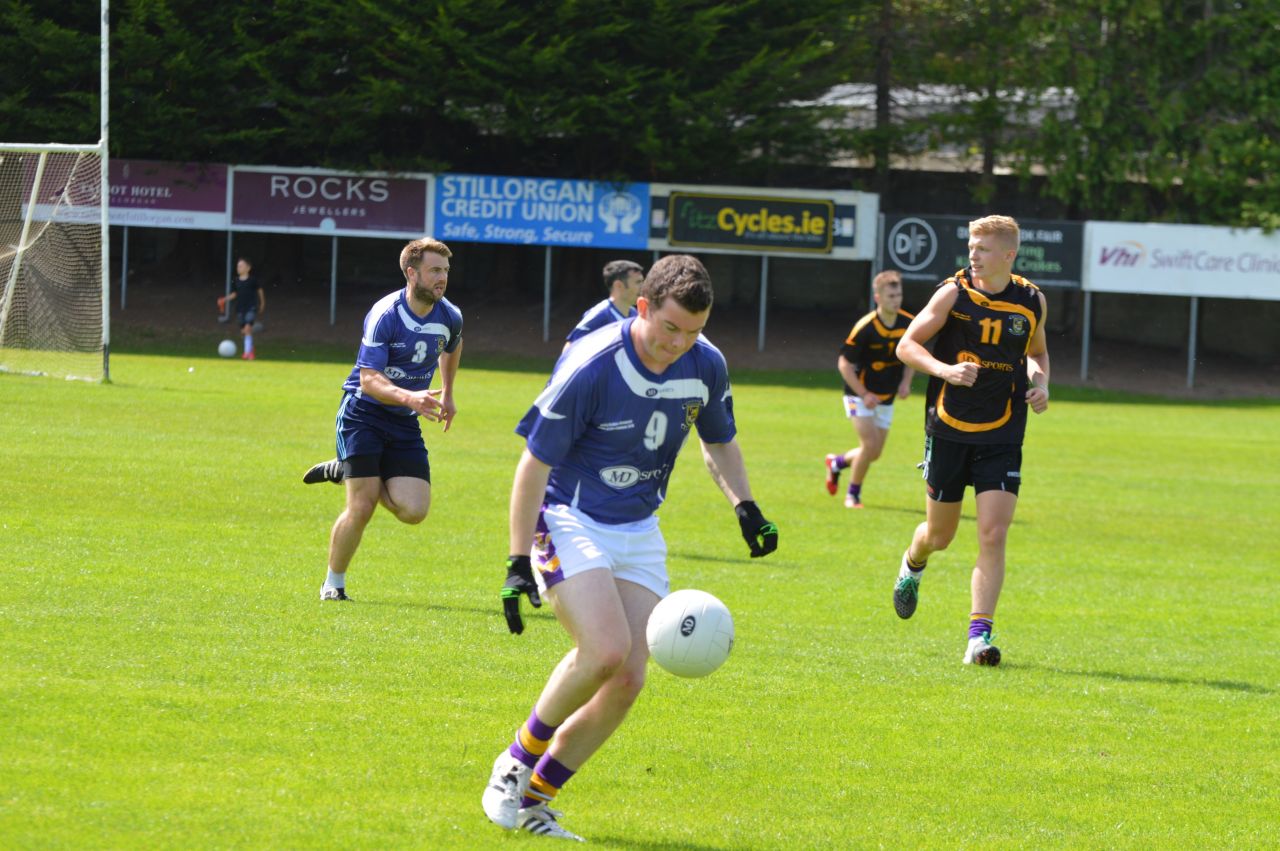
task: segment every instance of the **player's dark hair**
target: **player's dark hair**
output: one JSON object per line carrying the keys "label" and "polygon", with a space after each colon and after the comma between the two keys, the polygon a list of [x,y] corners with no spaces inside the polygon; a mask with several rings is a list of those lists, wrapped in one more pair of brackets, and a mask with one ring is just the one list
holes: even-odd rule
{"label": "player's dark hair", "polygon": [[400,257],[400,270],[407,275],[407,269],[416,268],[421,264],[423,253],[434,253],[448,258],[452,256],[450,249],[444,243],[429,237],[424,237],[408,242],[402,250]]}
{"label": "player's dark hair", "polygon": [[683,308],[691,313],[698,313],[709,309],[713,301],[713,290],[709,273],[698,259],[690,255],[669,255],[656,262],[650,270],[641,288],[641,294],[653,309],[660,308],[664,299],[670,296]]}
{"label": "player's dark hair", "polygon": [[610,262],[603,267],[603,283],[606,291],[611,290],[614,281],[621,281],[625,283],[630,274],[634,272],[644,273],[643,267],[638,263],[627,260],[616,260]]}

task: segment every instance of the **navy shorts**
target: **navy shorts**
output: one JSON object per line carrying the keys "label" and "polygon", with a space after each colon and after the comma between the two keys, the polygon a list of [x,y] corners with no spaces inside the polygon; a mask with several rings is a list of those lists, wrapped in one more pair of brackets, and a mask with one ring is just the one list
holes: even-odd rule
{"label": "navy shorts", "polygon": [[394,413],[379,404],[360,401],[353,394],[345,393],[336,418],[337,457],[343,462],[344,475],[348,478],[379,477],[384,480],[396,477],[413,477],[430,482],[430,465],[417,416]]}
{"label": "navy shorts", "polygon": [[1017,494],[1019,490],[1022,449],[1021,444],[967,444],[927,435],[925,441],[924,475],[929,498],[939,502],[958,502],[962,500],[966,486],[972,485],[976,494],[991,490],[999,490]]}
{"label": "navy shorts", "polygon": [[257,312],[256,308],[252,308],[243,312],[238,312],[239,325],[252,325],[256,320],[257,316]]}

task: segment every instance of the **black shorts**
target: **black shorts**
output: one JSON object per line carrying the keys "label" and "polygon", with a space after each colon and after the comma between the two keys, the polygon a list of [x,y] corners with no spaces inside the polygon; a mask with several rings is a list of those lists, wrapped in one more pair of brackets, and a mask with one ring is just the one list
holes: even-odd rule
{"label": "black shorts", "polygon": [[396,477],[412,477],[431,482],[428,452],[424,445],[417,417],[389,412],[375,403],[361,403],[350,394],[344,394],[337,418],[337,451],[346,478],[379,477],[384,480]]}
{"label": "black shorts", "polygon": [[240,326],[247,325],[253,325],[257,317],[257,312],[256,308],[250,308],[248,311],[238,312],[238,318]]}
{"label": "black shorts", "polygon": [[929,498],[939,502],[958,502],[962,500],[966,486],[972,485],[976,494],[991,490],[999,490],[1015,494],[1019,492],[1022,454],[1021,444],[974,444],[962,443],[926,435],[925,444],[924,475]]}

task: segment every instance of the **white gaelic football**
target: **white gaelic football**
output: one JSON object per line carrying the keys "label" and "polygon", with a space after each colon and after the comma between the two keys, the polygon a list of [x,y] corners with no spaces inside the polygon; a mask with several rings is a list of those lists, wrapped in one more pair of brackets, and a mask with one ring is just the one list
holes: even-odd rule
{"label": "white gaelic football", "polygon": [[707,592],[686,589],[674,592],[659,602],[649,617],[646,632],[647,643],[653,659],[667,671],[678,676],[694,678],[709,675],[725,662],[733,646],[734,628],[731,613],[720,600]]}
{"label": "white gaelic football", "polygon": [[237,347],[234,341],[225,338],[218,346],[218,351],[219,355],[225,358],[233,357],[237,351]]}

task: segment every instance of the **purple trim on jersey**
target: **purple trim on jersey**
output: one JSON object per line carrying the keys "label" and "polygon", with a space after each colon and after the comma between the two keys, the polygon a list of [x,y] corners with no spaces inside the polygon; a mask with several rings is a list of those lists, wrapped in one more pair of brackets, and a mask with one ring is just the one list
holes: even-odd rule
{"label": "purple trim on jersey", "polygon": [[409,305],[405,289],[388,294],[377,301],[365,317],[361,344],[354,367],[343,385],[344,390],[354,395],[360,404],[380,406],[390,412],[408,416],[415,415],[411,408],[385,404],[362,393],[360,386],[360,369],[372,369],[382,372],[398,387],[414,392],[429,388],[438,365],[440,354],[455,352],[461,340],[462,314],[450,301],[441,298],[424,317],[415,314]]}
{"label": "purple trim on jersey", "polygon": [[607,298],[585,312],[579,321],[566,338],[567,342],[572,342],[594,331],[638,314],[634,306],[625,317],[619,312],[610,299]]}

